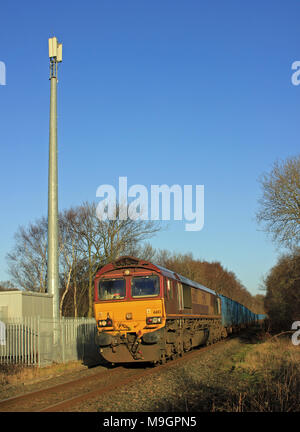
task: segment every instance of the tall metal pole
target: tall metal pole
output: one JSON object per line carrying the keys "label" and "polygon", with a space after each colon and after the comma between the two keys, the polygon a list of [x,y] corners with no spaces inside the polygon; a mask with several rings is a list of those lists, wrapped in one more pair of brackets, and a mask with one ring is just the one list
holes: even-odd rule
{"label": "tall metal pole", "polygon": [[57,43],[57,39],[53,38],[49,40],[50,74],[50,112],[49,145],[49,161],[48,184],[48,255],[47,278],[47,283],[48,293],[53,294],[53,319],[59,319],[59,281],[58,258],[58,179],[57,156],[57,66],[58,62],[62,61],[62,45]]}
{"label": "tall metal pole", "polygon": [[48,293],[53,294],[53,318],[59,318],[58,289],[58,180],[57,157],[57,75],[57,65],[56,61],[51,61],[50,66],[50,120],[49,143],[49,160],[48,183],[48,262],[47,275]]}

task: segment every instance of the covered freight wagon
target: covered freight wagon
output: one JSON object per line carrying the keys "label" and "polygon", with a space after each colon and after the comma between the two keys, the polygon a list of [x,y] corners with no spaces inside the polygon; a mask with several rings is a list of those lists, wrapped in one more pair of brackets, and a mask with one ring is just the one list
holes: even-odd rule
{"label": "covered freight wagon", "polygon": [[223,295],[219,295],[221,300],[222,318],[222,324],[227,330],[231,331],[237,327],[242,327],[251,323],[257,322],[265,319],[266,315],[262,314],[256,314],[252,312],[247,308],[243,305]]}

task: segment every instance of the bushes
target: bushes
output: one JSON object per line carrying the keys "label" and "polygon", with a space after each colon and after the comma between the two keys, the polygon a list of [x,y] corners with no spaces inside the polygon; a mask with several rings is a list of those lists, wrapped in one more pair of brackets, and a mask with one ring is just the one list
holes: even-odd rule
{"label": "bushes", "polygon": [[[239,407],[241,411],[259,411],[282,412],[299,411],[300,407],[300,352],[298,348],[293,346],[289,338],[279,341],[270,341],[258,346],[245,356],[245,360],[238,367],[236,372],[237,378],[244,372],[244,377],[232,395],[235,400],[235,409]],[[251,385],[247,388],[247,386],[251,381]]]}
{"label": "bushes", "polygon": [[236,339],[222,353],[214,351],[213,361],[193,368],[189,367],[177,374],[176,381],[180,383],[177,393],[177,401],[170,399],[158,408],[163,411],[216,412],[295,412],[300,410],[300,349],[292,344],[290,338],[282,340],[270,340],[261,344],[238,343]]}
{"label": "bushes", "polygon": [[272,331],[279,332],[285,330],[291,330],[292,322],[300,320],[300,248],[294,252],[281,257],[278,262],[271,270],[265,281],[265,286],[267,291],[265,299],[265,305],[266,311],[270,319],[271,327]]}

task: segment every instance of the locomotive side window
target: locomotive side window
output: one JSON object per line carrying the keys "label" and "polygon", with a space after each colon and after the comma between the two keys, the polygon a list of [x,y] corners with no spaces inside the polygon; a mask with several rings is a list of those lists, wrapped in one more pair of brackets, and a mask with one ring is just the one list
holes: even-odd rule
{"label": "locomotive side window", "polygon": [[167,300],[169,298],[168,295],[167,284],[167,280],[164,276],[163,280],[164,292],[164,296]]}
{"label": "locomotive side window", "polygon": [[131,293],[132,297],[136,298],[137,297],[153,297],[159,295],[160,292],[159,279],[157,276],[146,276],[142,277],[133,277],[131,281]]}
{"label": "locomotive side window", "polygon": [[185,284],[183,284],[183,300],[184,308],[188,308],[191,309],[192,307],[191,289],[191,287]]}
{"label": "locomotive side window", "polygon": [[173,299],[173,293],[171,281],[170,279],[164,278],[164,287],[165,297],[166,299],[171,300]]}
{"label": "locomotive side window", "polygon": [[115,279],[103,280],[103,279],[99,281],[98,290],[99,296],[99,300],[124,299],[125,298],[126,292],[126,286],[125,279]]}
{"label": "locomotive side window", "polygon": [[177,294],[177,281],[173,280],[172,287],[172,292],[173,298],[176,298]]}
{"label": "locomotive side window", "polygon": [[183,291],[182,284],[180,283],[178,283],[178,308],[179,310],[183,310]]}
{"label": "locomotive side window", "polygon": [[216,299],[217,307],[217,313],[220,314],[221,312],[221,302],[220,298],[218,298]]}
{"label": "locomotive side window", "polygon": [[168,297],[171,301],[173,298],[173,289],[172,282],[169,278],[167,281],[167,289],[168,293]]}

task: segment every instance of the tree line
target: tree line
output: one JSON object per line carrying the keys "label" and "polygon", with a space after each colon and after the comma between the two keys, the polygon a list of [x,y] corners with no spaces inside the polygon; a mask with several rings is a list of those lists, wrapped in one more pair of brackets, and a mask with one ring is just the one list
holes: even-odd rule
{"label": "tree line", "polygon": [[[133,255],[161,265],[202,284],[243,304],[254,312],[268,314],[273,329],[290,329],[292,322],[300,320],[300,155],[275,162],[271,171],[262,175],[260,179],[262,190],[257,217],[258,222],[279,247],[284,247],[288,252],[279,257],[278,261],[266,277],[264,283],[266,295],[252,296],[232,272],[224,268],[220,262],[210,262],[194,259],[192,254],[176,254],[166,250],[155,250],[146,241],[162,228],[157,222],[124,220],[120,220],[118,208],[116,220],[100,221],[97,217],[95,204],[86,203],[59,213],[59,268],[60,290],[60,313],[64,316],[93,316],[93,280],[96,273],[102,266],[122,255]],[[13,250],[7,256],[9,271],[12,281],[0,282],[0,291],[18,288],[45,293],[47,289],[47,218],[42,218],[26,227],[20,227],[15,235],[15,244]]]}
{"label": "tree line", "polygon": [[277,262],[265,277],[264,285],[266,293],[264,305],[270,320],[271,330],[275,331],[290,330],[293,322],[300,321],[300,249],[299,245],[300,239],[300,155],[275,162],[270,172],[263,174],[260,179],[262,194],[259,200],[259,208],[257,214],[257,219],[267,233],[279,248],[286,250],[279,257]]}
{"label": "tree line", "polygon": [[[124,254],[135,254],[140,251],[142,242],[152,236],[161,228],[157,222],[149,221],[134,221],[130,219],[122,220],[118,217],[119,207],[116,220],[109,220],[101,221],[96,214],[96,204],[86,202],[79,206],[71,208],[59,213],[59,266],[60,316],[93,316],[93,282],[96,272],[105,264]],[[8,269],[13,284],[24,290],[47,293],[47,219],[43,217],[25,227],[21,225],[15,235],[15,244],[13,250],[7,255]]]}
{"label": "tree line", "polygon": [[[190,279],[198,282],[245,305],[256,313],[262,313],[262,296],[252,296],[238,280],[234,273],[226,270],[219,262],[208,262],[193,259],[192,254],[175,254],[165,250],[155,250],[146,240],[162,229],[158,222],[150,221],[134,221],[130,219],[122,220],[117,216],[116,220],[100,221],[96,214],[96,205],[86,202],[80,206],[74,207],[59,213],[59,258],[60,312],[61,316],[93,316],[94,277],[97,271],[104,265],[122,255],[130,255],[153,262],[168,268]],[[20,227],[15,235],[15,244],[13,250],[7,255],[8,267],[11,277],[10,288],[16,286],[22,289],[44,293],[47,293],[47,219],[43,217],[25,227]]]}
{"label": "tree line", "polygon": [[265,307],[268,313],[272,330],[278,332],[285,330],[290,330],[293,322],[300,321],[300,247],[292,252],[284,254],[281,256],[276,264],[270,271],[265,280],[266,293],[265,300]]}
{"label": "tree line", "polygon": [[224,268],[219,261],[211,262],[203,261],[198,259],[194,259],[192,253],[182,254],[171,253],[166,250],[160,250],[154,254],[153,261],[177,273],[201,284],[213,290],[218,293],[228,297],[242,304],[255,313],[264,313],[264,296],[259,294],[254,296],[246,289],[238,279],[235,273]]}

